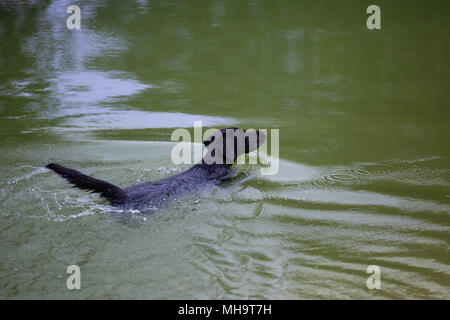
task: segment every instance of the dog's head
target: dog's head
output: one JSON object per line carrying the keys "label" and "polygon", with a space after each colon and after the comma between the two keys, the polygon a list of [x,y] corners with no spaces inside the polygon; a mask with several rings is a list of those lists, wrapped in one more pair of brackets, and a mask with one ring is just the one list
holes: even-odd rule
{"label": "dog's head", "polygon": [[207,147],[207,152],[204,158],[204,162],[208,164],[233,164],[240,154],[252,152],[265,142],[266,138],[265,132],[261,130],[248,130],[244,131],[243,129],[233,127],[231,128],[226,128],[216,131],[202,143]]}

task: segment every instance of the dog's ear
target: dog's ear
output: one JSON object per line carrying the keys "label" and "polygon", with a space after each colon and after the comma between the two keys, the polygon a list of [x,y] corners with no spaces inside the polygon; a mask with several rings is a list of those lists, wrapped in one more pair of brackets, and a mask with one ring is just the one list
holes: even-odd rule
{"label": "dog's ear", "polygon": [[261,146],[266,140],[266,137],[265,130],[253,130],[249,129],[251,130],[246,130],[245,135],[245,153],[248,153],[255,150]]}
{"label": "dog's ear", "polygon": [[222,130],[218,130],[216,131],[208,137],[203,141],[204,146],[206,147],[215,141],[216,137],[219,137],[223,135],[222,128]]}
{"label": "dog's ear", "polygon": [[216,136],[221,136],[225,141],[225,135],[227,130],[232,130],[234,131],[240,129],[236,127],[231,127],[229,128],[225,128],[218,130],[215,132],[210,136],[203,141],[204,146],[206,146],[206,147],[210,144],[215,141]]}
{"label": "dog's ear", "polygon": [[213,135],[207,138],[207,139],[203,141],[204,146],[206,147],[211,143],[214,141],[215,137]]}

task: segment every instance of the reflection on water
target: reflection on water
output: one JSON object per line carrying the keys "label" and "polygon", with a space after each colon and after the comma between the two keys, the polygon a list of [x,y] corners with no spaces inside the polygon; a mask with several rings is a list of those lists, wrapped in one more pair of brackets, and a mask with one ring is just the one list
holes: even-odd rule
{"label": "reflection on water", "polygon": [[134,111],[125,111],[111,110],[103,109],[101,113],[79,117],[69,120],[67,126],[75,126],[83,128],[100,129],[135,129],[158,128],[166,128],[189,127],[193,126],[194,121],[202,121],[203,126],[212,127],[223,127],[231,125],[237,122],[233,119],[198,115],[193,115],[178,113],[150,112]]}
{"label": "reflection on water", "polygon": [[95,107],[103,102],[110,102],[136,94],[143,90],[154,87],[151,85],[145,85],[133,79],[128,75],[117,73],[113,73],[91,72],[86,71],[82,72],[65,72],[58,75],[54,81],[54,86],[51,90],[54,99],[59,99],[61,106],[61,112],[65,112],[66,103],[74,108],[78,107],[91,106]]}
{"label": "reflection on water", "polygon": [[192,115],[175,112],[170,113],[164,112],[153,112],[134,110],[124,110],[102,106],[109,102],[118,102],[128,99],[132,96],[144,90],[157,87],[152,85],[144,85],[122,73],[84,72],[65,72],[59,75],[54,81],[54,85],[51,89],[51,99],[58,101],[57,110],[50,110],[42,116],[47,118],[58,117],[69,117],[64,125],[72,128],[91,129],[109,129],[113,130],[124,129],[166,128],[191,127],[195,121],[202,121],[204,126],[226,126],[237,122],[230,118],[199,115]]}
{"label": "reflection on water", "polygon": [[[230,298],[347,298],[449,298],[450,262],[448,257],[450,198],[448,99],[448,1],[437,1],[427,4],[417,1],[382,3],[382,30],[369,32],[365,26],[365,5],[357,1],[243,1],[239,2],[137,1],[123,3],[81,1],[82,20],[79,32],[66,29],[66,9],[70,1],[20,2],[0,3],[0,130],[0,263],[0,298],[189,298],[193,299]],[[275,176],[260,176],[258,166],[246,165],[239,169],[238,181],[175,200],[172,205],[148,215],[115,209],[93,195],[76,190],[42,167],[49,162],[58,162],[123,187],[146,180],[158,180],[186,169],[170,162],[172,128],[191,127],[197,119],[206,127],[280,128],[280,170]],[[82,290],[74,292],[65,289],[66,266],[77,263],[83,272]],[[376,264],[382,269],[382,290],[371,291],[366,288],[367,266]]]}

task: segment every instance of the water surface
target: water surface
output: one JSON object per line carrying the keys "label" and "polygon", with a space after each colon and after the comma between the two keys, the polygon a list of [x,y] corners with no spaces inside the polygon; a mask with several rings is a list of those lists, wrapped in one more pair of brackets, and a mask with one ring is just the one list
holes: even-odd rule
{"label": "water surface", "polygon": [[[4,2],[0,5],[0,278],[0,299],[107,299],[232,299],[249,298],[272,299],[449,299],[450,275],[449,243],[450,183],[450,132],[449,125],[450,35],[449,4],[445,1],[378,1],[382,14],[382,30],[366,29],[368,1],[195,1],[78,1],[82,12],[81,30],[66,29],[66,9],[72,1]],[[113,209],[95,196],[70,187],[66,182],[42,167],[49,162],[57,162],[123,187],[139,181],[156,180],[182,171],[185,167],[172,164],[170,134],[176,128],[191,128],[197,119],[206,127],[278,128],[280,132],[280,171],[275,176],[260,176],[252,165],[241,170],[253,178],[179,199],[171,206],[148,216]],[[66,267],[76,263],[82,270],[81,290],[66,289]],[[366,285],[368,265],[381,267],[382,290],[369,290]]]}

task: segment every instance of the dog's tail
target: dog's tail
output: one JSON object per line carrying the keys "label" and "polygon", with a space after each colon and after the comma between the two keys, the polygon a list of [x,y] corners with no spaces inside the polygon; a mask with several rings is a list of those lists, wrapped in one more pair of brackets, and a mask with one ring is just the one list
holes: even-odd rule
{"label": "dog's tail", "polygon": [[51,163],[46,166],[46,168],[52,170],[72,184],[80,189],[100,194],[104,198],[109,201],[113,204],[120,204],[124,202],[127,196],[125,192],[120,188],[107,182],[88,176],[77,171],[72,169],[70,169],[54,163]]}

